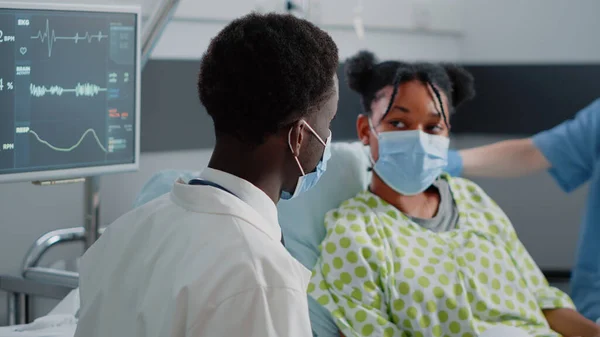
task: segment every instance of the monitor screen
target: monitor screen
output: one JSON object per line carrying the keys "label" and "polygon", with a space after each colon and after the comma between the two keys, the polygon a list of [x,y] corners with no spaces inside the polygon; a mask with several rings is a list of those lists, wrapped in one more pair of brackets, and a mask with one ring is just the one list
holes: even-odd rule
{"label": "monitor screen", "polygon": [[47,8],[3,5],[0,1],[0,182],[63,179],[134,170],[138,167],[139,149],[139,12],[133,9],[89,8]]}

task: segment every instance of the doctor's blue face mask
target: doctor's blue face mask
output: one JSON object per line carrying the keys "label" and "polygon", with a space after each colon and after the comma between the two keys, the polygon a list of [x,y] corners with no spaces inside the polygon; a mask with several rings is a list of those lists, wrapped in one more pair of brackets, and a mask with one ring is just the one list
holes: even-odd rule
{"label": "doctor's blue face mask", "polygon": [[439,177],[446,166],[449,146],[449,138],[444,136],[428,134],[420,130],[377,132],[369,117],[369,123],[371,130],[378,138],[379,157],[375,163],[370,155],[373,166],[373,170],[390,188],[403,195],[416,195],[426,190]]}
{"label": "doctor's blue face mask", "polygon": [[[293,194],[283,190],[281,194],[281,199],[288,200],[296,197],[302,193],[307,191],[316,185],[318,181],[325,172],[327,167],[327,162],[331,156],[331,142],[332,136],[331,131],[325,142],[307,122],[303,121],[308,130],[313,134],[324,147],[324,152],[315,170],[306,174],[300,163],[298,157],[294,157],[301,173],[301,176],[299,177]],[[288,137],[288,142],[290,149],[293,153],[293,148],[291,142],[291,135],[292,129],[289,130]]]}

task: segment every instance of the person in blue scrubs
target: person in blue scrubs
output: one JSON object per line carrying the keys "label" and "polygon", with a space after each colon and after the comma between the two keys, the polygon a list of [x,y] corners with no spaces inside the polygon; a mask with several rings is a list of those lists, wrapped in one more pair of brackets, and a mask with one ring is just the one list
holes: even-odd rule
{"label": "person in blue scrubs", "polygon": [[489,145],[450,153],[447,171],[453,175],[461,175],[485,177],[511,177],[520,176],[543,170],[547,170],[566,193],[570,192],[590,181],[589,193],[579,239],[576,261],[571,277],[571,296],[579,311],[589,319],[596,321],[600,318],[600,99],[598,99],[577,113],[575,117],[560,124],[549,130],[541,132],[530,138],[504,141]]}

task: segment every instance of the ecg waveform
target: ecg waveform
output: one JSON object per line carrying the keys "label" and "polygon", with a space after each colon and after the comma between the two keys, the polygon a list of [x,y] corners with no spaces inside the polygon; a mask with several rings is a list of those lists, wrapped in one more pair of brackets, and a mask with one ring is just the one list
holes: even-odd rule
{"label": "ecg waveform", "polygon": [[77,33],[73,36],[57,36],[54,29],[50,30],[49,20],[47,18],[45,32],[38,31],[37,35],[31,36],[31,39],[36,39],[43,43],[47,42],[48,48],[48,57],[51,57],[53,48],[55,42],[59,40],[72,40],[76,44],[80,41],[86,41],[90,43],[95,39],[97,39],[97,42],[101,42],[104,38],[108,39],[108,35],[103,35],[101,31],[98,32],[98,34],[91,34],[87,31],[82,37]]}
{"label": "ecg waveform", "polygon": [[39,86],[34,84],[30,84],[30,92],[31,96],[38,97],[42,97],[46,95],[52,95],[61,96],[66,93],[74,93],[76,97],[84,96],[89,97],[93,97],[97,95],[101,92],[107,91],[107,88],[103,88],[97,85],[88,83],[82,84],[78,82],[75,88],[68,89],[58,86],[52,86],[48,87],[44,86]]}
{"label": "ecg waveform", "polygon": [[77,143],[72,146],[67,148],[63,148],[57,147],[42,139],[39,136],[35,131],[29,129],[29,133],[30,133],[41,143],[47,146],[53,150],[60,152],[70,152],[77,148],[82,142],[87,135],[87,134],[91,133],[95,139],[98,145],[104,152],[108,152],[106,148],[102,144],[94,130],[90,128],[90,129],[86,130],[81,137]]}

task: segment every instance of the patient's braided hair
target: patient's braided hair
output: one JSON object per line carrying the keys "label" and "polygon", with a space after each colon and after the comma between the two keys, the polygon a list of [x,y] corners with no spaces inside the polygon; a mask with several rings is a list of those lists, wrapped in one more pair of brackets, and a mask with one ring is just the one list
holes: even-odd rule
{"label": "patient's braided hair", "polygon": [[[390,111],[401,84],[414,80],[418,80],[431,88],[441,108],[440,113],[447,127],[450,127],[447,118],[447,113],[453,113],[459,105],[475,96],[473,76],[463,68],[452,64],[410,63],[394,61],[387,61],[379,63],[373,53],[366,51],[362,51],[347,60],[345,69],[348,84],[351,89],[361,95],[361,102],[365,113],[370,116],[372,103],[379,91],[386,86],[393,85],[393,93],[387,109],[382,119]],[[441,98],[440,91],[444,92],[448,98],[451,111],[445,112]]]}

